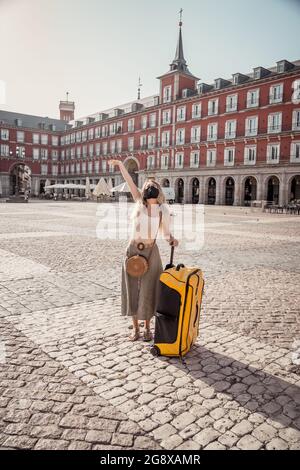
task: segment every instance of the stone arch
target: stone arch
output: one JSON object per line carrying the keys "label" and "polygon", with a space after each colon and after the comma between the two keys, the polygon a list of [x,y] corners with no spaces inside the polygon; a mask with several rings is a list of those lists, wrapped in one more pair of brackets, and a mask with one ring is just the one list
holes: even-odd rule
{"label": "stone arch", "polygon": [[135,184],[138,185],[138,172],[140,168],[139,162],[137,158],[133,156],[128,156],[123,162],[127,170],[131,176]]}
{"label": "stone arch", "polygon": [[189,179],[189,186],[190,202],[195,204],[199,203],[200,189],[200,181],[198,177],[196,176],[194,176]]}
{"label": "stone arch", "polygon": [[223,181],[222,187],[224,198],[224,204],[227,205],[232,205],[234,204],[235,186],[236,183],[234,178],[231,176],[226,176]]}
{"label": "stone arch", "polygon": [[217,183],[216,178],[212,177],[207,177],[205,181],[205,204],[207,204],[214,205],[216,202],[216,187]]}
{"label": "stone arch", "polygon": [[278,204],[279,202],[279,194],[281,181],[278,175],[270,175],[264,179],[264,185],[265,199],[269,202],[273,202],[274,204]]}
{"label": "stone arch", "polygon": [[160,181],[161,186],[164,187],[169,187],[171,186],[170,179],[166,178],[162,178]]}
{"label": "stone arch", "polygon": [[288,202],[295,199],[298,200],[300,200],[300,174],[293,174],[295,175],[291,175],[288,181]]}
{"label": "stone arch", "polygon": [[174,184],[175,188],[175,202],[180,203],[182,203],[184,200],[184,190],[185,192],[184,182],[183,178],[179,177],[177,178],[176,179]]}
{"label": "stone arch", "polygon": [[251,205],[251,201],[253,201],[257,199],[258,189],[258,181],[256,177],[252,175],[247,175],[242,178],[241,184],[242,190],[242,202],[245,206],[249,206]]}

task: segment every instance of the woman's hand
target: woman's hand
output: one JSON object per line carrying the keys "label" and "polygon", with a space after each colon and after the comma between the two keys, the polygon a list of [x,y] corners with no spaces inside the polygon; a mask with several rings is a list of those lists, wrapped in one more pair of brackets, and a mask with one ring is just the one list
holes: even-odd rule
{"label": "woman's hand", "polygon": [[169,241],[169,243],[170,245],[175,247],[178,246],[179,243],[178,240],[172,237]]}
{"label": "woman's hand", "polygon": [[108,160],[108,164],[112,166],[117,165],[121,166],[122,165],[122,161],[120,160],[114,159],[110,159],[112,160]]}

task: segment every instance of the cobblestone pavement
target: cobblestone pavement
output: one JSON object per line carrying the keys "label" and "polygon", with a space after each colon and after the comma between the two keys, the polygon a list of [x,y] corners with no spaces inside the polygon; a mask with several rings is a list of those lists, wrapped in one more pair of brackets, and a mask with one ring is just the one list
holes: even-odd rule
{"label": "cobblestone pavement", "polygon": [[[120,267],[127,240],[101,240],[96,238],[96,205],[91,203],[33,202],[26,205],[0,204],[0,448],[65,449],[203,449],[300,449],[300,368],[296,349],[300,336],[300,265],[299,261],[300,219],[296,216],[264,214],[258,209],[231,207],[205,207],[205,243],[200,251],[186,251],[182,245],[176,250],[175,261],[201,266],[206,280],[199,340],[183,361],[173,358],[154,358],[149,352],[150,345],[141,341],[133,344],[127,340],[129,320],[120,316]],[[164,264],[168,262],[169,249],[167,243],[158,240]]]}

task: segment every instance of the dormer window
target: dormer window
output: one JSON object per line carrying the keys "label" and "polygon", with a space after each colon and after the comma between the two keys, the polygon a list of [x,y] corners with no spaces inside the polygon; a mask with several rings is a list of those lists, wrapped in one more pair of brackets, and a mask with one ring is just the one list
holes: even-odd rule
{"label": "dormer window", "polygon": [[166,103],[171,101],[171,88],[173,87],[169,86],[165,86],[167,87],[164,87],[163,94],[163,102]]}

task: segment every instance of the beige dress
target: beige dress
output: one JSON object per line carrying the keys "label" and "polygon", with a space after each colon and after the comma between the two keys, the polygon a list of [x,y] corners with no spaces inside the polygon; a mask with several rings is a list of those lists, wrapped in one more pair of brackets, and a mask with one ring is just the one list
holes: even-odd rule
{"label": "beige dress", "polygon": [[[146,247],[142,250],[139,250],[133,240],[143,241],[147,240],[149,244],[149,238],[145,238],[145,234],[150,234],[150,240],[154,240],[159,222],[159,210],[162,210],[162,232],[158,232],[157,239],[162,237],[168,239],[170,235],[169,229],[170,223],[168,205],[164,203],[154,209],[154,214],[148,215],[146,206],[141,205],[133,226],[132,238],[126,248],[126,254],[123,260],[122,265],[121,294],[121,314],[127,316],[135,316],[140,320],[149,320],[154,316],[158,300],[158,287],[160,274],[163,270],[162,262],[158,247],[156,243],[153,245],[151,253],[151,247]],[[131,256],[136,254],[140,254],[146,257],[149,262],[149,269],[142,277],[136,278],[129,275],[126,271],[125,262],[127,256]]]}

